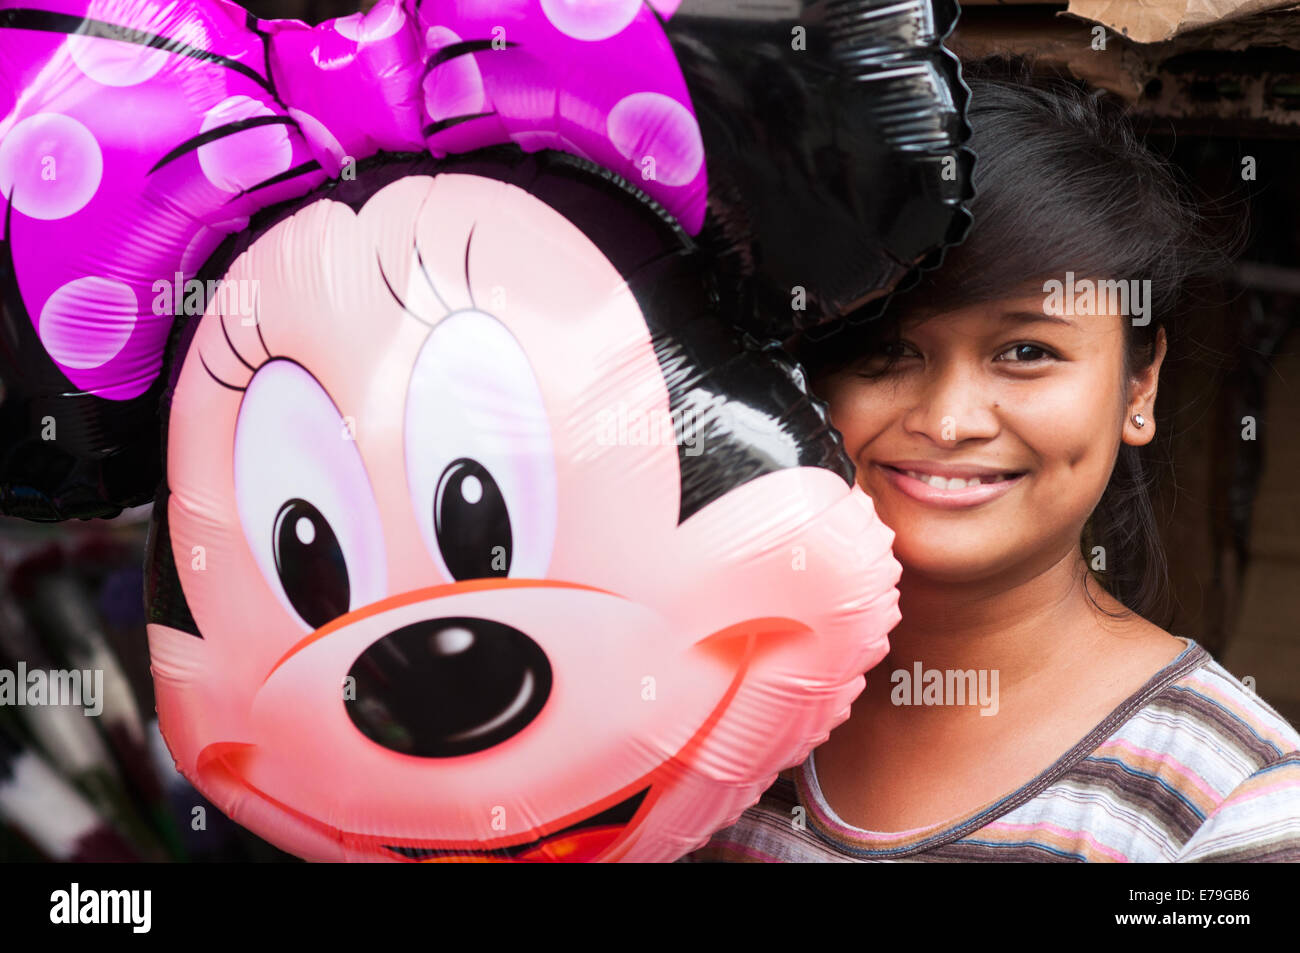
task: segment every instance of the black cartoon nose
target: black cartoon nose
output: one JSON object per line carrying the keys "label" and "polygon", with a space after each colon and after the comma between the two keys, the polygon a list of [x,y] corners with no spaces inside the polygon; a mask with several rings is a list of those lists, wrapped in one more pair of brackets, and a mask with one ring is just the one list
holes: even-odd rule
{"label": "black cartoon nose", "polygon": [[345,705],[351,720],[364,735],[390,750],[419,757],[440,758],[463,755],[493,747],[518,733],[536,717],[548,698],[552,684],[551,666],[539,645],[522,632],[502,623],[478,618],[456,617],[417,622],[392,632],[371,645],[354,662],[348,674],[355,680],[346,686]]}

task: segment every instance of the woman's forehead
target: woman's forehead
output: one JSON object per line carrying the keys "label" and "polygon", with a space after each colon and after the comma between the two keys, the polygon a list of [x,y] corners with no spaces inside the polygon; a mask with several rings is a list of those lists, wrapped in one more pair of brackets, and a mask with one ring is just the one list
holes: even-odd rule
{"label": "woman's forehead", "polygon": [[1098,282],[1091,279],[1075,279],[1069,289],[1082,288],[1087,281],[1092,289],[1087,309],[1076,308],[1073,296],[1064,294],[1061,288],[1043,287],[1046,281],[1055,281],[1064,286],[1062,279],[1044,279],[1035,286],[1028,285],[1001,296],[947,308],[932,307],[902,308],[897,319],[900,331],[924,333],[960,322],[1000,328],[1034,324],[1040,327],[1053,327],[1063,330],[1102,331],[1109,332],[1119,328],[1123,314],[1113,306],[1107,295],[1097,293]]}

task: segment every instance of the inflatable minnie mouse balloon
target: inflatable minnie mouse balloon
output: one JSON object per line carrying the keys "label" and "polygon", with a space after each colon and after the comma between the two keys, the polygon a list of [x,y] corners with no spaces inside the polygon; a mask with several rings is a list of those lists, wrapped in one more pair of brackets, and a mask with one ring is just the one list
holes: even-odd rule
{"label": "inflatable minnie mouse balloon", "polygon": [[[960,234],[968,168],[955,64],[940,44],[953,16],[926,3],[794,3],[788,13],[734,15],[728,4],[558,0],[393,2],[320,26],[256,19],[223,0],[43,0],[39,8],[0,4],[0,184],[4,192],[4,508],[31,519],[100,515],[139,498],[151,455],[164,462],[148,553],[149,639],[161,727],[181,772],[229,816],[282,848],[314,860],[673,860],[731,820],[844,718],[898,618],[892,543],[798,368],[762,337],[825,320],[888,292],[903,273]],[[775,314],[772,294],[802,263],[808,312]]]}

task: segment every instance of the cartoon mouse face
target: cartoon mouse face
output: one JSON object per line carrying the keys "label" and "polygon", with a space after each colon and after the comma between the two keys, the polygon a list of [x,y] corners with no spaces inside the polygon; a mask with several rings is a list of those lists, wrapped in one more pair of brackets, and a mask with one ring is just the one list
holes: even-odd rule
{"label": "cartoon mouse face", "polygon": [[[676,857],[749,804],[763,780],[807,750],[814,713],[773,688],[793,670],[842,718],[897,617],[891,539],[841,473],[812,462],[819,441],[786,434],[781,411],[797,417],[802,393],[768,359],[737,351],[712,378],[693,367],[693,349],[717,348],[703,291],[671,298],[673,247],[665,242],[637,268],[612,262],[615,235],[646,230],[649,213],[575,178],[548,200],[502,178],[454,171],[404,175],[372,187],[358,207],[323,196],[263,231],[222,275],[227,286],[256,288],[254,315],[223,314],[212,302],[197,323],[175,380],[169,413],[166,503],[157,508],[153,602],[183,603],[185,621],[149,627],[160,720],[181,770],[232,818],[290,851],[317,860],[655,860]],[[673,432],[639,426],[658,419],[698,426],[693,462]],[[826,593],[858,587],[880,595],[873,606],[827,603]],[[726,367],[743,365],[747,394],[727,387]],[[864,638],[866,609],[885,624]],[[659,326],[691,318],[675,336]]]}

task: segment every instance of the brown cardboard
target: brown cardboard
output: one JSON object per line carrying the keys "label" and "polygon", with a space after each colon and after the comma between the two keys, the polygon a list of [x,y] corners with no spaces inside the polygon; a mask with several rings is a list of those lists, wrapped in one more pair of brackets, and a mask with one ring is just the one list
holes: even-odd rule
{"label": "brown cardboard", "polygon": [[1294,0],[1137,0],[1070,0],[1067,13],[1100,23],[1136,42],[1142,43],[1161,42],[1192,30],[1262,12],[1296,7]]}

